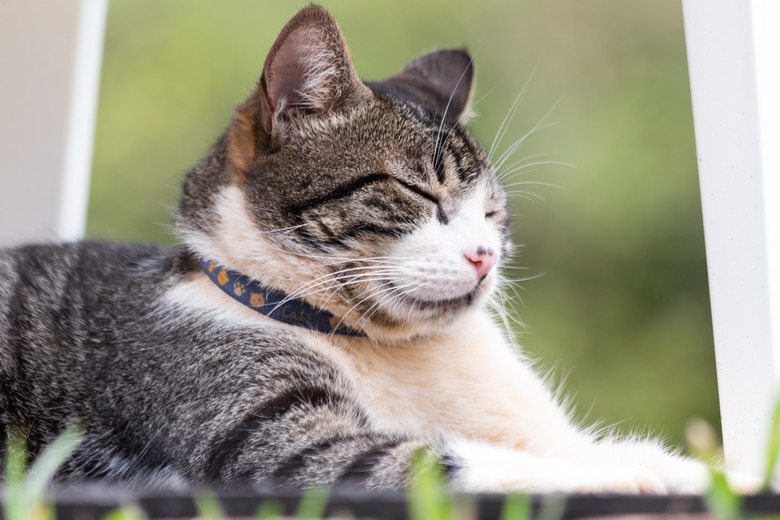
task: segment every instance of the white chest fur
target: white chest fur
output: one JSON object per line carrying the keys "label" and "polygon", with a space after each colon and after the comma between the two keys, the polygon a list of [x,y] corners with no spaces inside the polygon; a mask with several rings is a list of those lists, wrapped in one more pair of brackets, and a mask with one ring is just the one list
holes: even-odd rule
{"label": "white chest fur", "polygon": [[361,401],[379,429],[426,437],[454,435],[483,440],[511,447],[544,452],[546,443],[564,441],[552,438],[573,434],[564,415],[555,403],[550,393],[505,341],[499,329],[484,311],[475,311],[464,316],[450,334],[434,339],[419,340],[396,345],[380,345],[366,341],[336,339],[339,361],[347,364]]}

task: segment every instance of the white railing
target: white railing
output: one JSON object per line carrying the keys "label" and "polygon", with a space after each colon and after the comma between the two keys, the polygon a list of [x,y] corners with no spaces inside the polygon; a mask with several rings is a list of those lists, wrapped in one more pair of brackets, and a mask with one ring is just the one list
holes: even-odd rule
{"label": "white railing", "polygon": [[753,471],[761,470],[773,400],[776,391],[780,365],[780,107],[778,100],[780,89],[780,3],[776,0],[683,0],[684,15],[702,200],[715,344],[718,382],[725,452],[729,464]]}
{"label": "white railing", "polygon": [[83,236],[85,225],[104,34],[108,0],[25,0],[0,3],[0,151],[0,178],[4,180],[0,196],[0,243],[49,239],[77,239]]}
{"label": "white railing", "polygon": [[[683,0],[699,164],[725,449],[729,463],[755,470],[760,467],[766,429],[780,368],[780,88],[780,0]],[[13,181],[14,188],[0,191],[0,243],[51,238],[74,239],[83,236],[107,0],[28,0],[0,5],[0,93],[0,151],[0,175]]]}

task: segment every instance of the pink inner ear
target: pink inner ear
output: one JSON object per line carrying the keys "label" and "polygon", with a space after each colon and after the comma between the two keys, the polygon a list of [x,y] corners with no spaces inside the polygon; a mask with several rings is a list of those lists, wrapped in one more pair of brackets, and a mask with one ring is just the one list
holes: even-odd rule
{"label": "pink inner ear", "polygon": [[[336,23],[326,14],[324,19],[314,16],[309,19],[304,16],[292,20],[280,35],[266,61],[263,76],[262,93],[264,128],[278,146],[289,136],[292,127],[288,123],[306,117],[319,117],[352,101],[356,102],[371,97],[371,91],[359,81],[354,70],[344,40]],[[320,12],[316,10],[301,11],[305,14]]]}
{"label": "pink inner ear", "polygon": [[334,95],[330,81],[335,73],[338,61],[329,48],[326,35],[314,27],[306,26],[296,30],[287,37],[277,52],[271,70],[269,89],[269,94],[275,107],[280,110],[302,108],[301,104],[310,109],[316,107],[326,98]]}
{"label": "pink inner ear", "polygon": [[283,108],[287,106],[300,104],[302,100],[302,92],[305,82],[306,71],[301,54],[302,50],[288,39],[279,51],[272,66],[269,85],[269,95],[274,106],[278,108]]}

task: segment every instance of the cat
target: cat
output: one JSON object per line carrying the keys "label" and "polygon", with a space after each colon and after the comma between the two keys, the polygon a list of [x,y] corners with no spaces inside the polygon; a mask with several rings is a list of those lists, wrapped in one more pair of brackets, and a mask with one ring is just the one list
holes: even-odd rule
{"label": "cat", "polygon": [[70,424],[82,424],[85,437],[54,478],[62,482],[97,480],[131,486],[216,487],[269,484],[296,487],[349,484],[380,490],[402,489],[413,481],[412,463],[421,451],[441,461],[452,489],[466,492],[699,493],[708,485],[706,466],[671,452],[652,440],[599,439],[575,426],[548,387],[511,345],[484,305],[500,281],[499,269],[511,252],[506,195],[485,152],[465,130],[476,78],[471,57],[463,50],[442,50],[423,55],[384,81],[363,83],[357,75],[339,25],[326,9],[310,5],[289,20],[270,50],[255,91],[236,110],[229,126],[202,161],[186,175],[175,223],[185,245],[177,249],[86,242],[18,247],[0,252],[0,445],[14,432],[22,432],[34,457]]}

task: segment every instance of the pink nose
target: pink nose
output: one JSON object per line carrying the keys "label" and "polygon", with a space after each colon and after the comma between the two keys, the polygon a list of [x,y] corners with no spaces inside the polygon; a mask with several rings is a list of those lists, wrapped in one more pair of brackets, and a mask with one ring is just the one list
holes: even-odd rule
{"label": "pink nose", "polygon": [[477,269],[477,275],[480,280],[484,278],[495,264],[496,262],[496,256],[492,249],[486,249],[480,245],[476,250],[464,253],[465,258]]}

